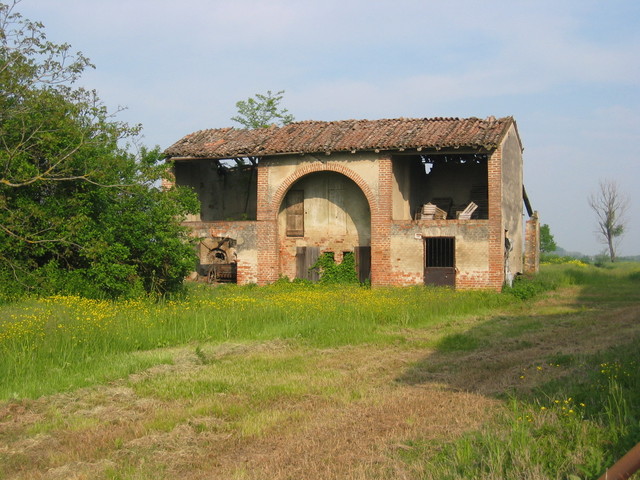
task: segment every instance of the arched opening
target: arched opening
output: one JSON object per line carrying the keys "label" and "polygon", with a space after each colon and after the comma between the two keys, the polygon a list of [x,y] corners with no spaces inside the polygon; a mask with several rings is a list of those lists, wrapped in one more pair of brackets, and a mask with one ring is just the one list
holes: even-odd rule
{"label": "arched opening", "polygon": [[343,174],[332,171],[320,171],[307,174],[293,183],[284,196],[279,208],[277,221],[279,245],[279,272],[291,278],[306,278],[314,280],[313,276],[308,274],[308,269],[315,261],[320,253],[333,252],[336,260],[340,262],[346,252],[355,253],[359,267],[365,270],[360,275],[360,279],[367,279],[369,274],[371,235],[371,213],[368,201],[360,187],[352,180]]}

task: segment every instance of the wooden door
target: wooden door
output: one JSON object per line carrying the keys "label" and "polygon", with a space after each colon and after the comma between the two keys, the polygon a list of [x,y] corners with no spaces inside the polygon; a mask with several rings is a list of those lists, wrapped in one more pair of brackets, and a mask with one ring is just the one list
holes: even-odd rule
{"label": "wooden door", "polygon": [[287,193],[286,200],[286,236],[297,236],[301,237],[304,236],[304,190],[291,190]]}

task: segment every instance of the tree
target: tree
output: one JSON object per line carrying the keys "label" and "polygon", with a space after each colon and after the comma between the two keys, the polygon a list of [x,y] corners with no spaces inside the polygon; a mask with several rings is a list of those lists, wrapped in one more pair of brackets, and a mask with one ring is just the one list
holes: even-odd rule
{"label": "tree", "polygon": [[540,228],[540,248],[541,252],[546,253],[551,253],[557,250],[557,244],[556,244],[553,236],[550,231],[550,228],[548,224],[543,224]]}
{"label": "tree", "polygon": [[289,114],[287,109],[279,107],[283,97],[284,89],[274,94],[268,90],[266,95],[260,94],[256,94],[254,99],[250,97],[247,101],[239,101],[235,104],[238,110],[238,115],[231,118],[231,120],[241,124],[246,128],[254,129],[261,128],[266,128],[272,125],[286,125],[294,121],[293,115]]}
{"label": "tree", "polygon": [[180,190],[162,192],[155,186],[164,169],[158,149],[139,148],[132,154],[140,127],[117,122],[93,91],[74,87],[74,83],[91,63],[81,53],[71,54],[69,45],[47,41],[42,24],[27,20],[14,11],[18,1],[8,4],[0,3],[0,172],[0,298],[34,290],[45,292],[63,291],[96,296],[128,295],[145,290],[163,292],[176,289],[194,263],[193,250],[185,241],[187,233],[179,224],[180,218],[197,208],[193,193]]}
{"label": "tree", "polygon": [[625,217],[628,206],[628,197],[622,193],[618,185],[615,181],[606,179],[599,182],[599,186],[597,191],[589,195],[588,199],[588,203],[591,208],[596,214],[598,227],[597,234],[602,243],[607,245],[611,262],[614,262],[616,258],[617,239],[623,235],[625,227],[626,221]]}

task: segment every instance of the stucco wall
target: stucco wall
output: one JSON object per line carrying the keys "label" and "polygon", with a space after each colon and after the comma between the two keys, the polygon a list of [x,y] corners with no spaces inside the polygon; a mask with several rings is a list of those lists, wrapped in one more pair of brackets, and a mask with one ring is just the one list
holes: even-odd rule
{"label": "stucco wall", "polygon": [[174,167],[175,183],[180,186],[188,186],[193,188],[198,196],[201,208],[199,214],[188,216],[188,221],[256,220],[256,173],[255,168],[249,165],[241,167],[227,168],[218,168],[216,162],[209,160],[188,160],[186,161],[176,161]]}
{"label": "stucco wall", "polygon": [[266,200],[271,201],[284,181],[306,166],[313,165],[339,164],[358,175],[372,190],[376,191],[378,187],[378,180],[377,176],[378,166],[376,162],[377,155],[370,153],[337,153],[330,155],[288,155],[271,158],[267,157],[261,160],[260,167],[268,170],[268,183],[266,193]]}
{"label": "stucco wall", "polygon": [[485,288],[489,277],[488,246],[488,222],[483,220],[450,220],[443,221],[393,222],[391,232],[391,273],[397,285],[407,285],[422,284],[424,277],[424,237],[455,237],[456,288]]}
{"label": "stucco wall", "polygon": [[511,242],[512,250],[509,256],[509,267],[513,275],[523,271],[523,263],[524,243],[523,234],[524,230],[523,219],[523,178],[522,149],[515,128],[512,126],[504,140],[502,148],[502,194],[503,226],[507,236]]}
{"label": "stucco wall", "polygon": [[280,206],[278,217],[278,236],[280,243],[280,267],[281,273],[291,278],[295,277],[295,256],[297,247],[312,246],[319,247],[321,252],[331,251],[336,253],[336,258],[339,262],[344,251],[353,251],[355,246],[369,246],[371,239],[371,216],[368,202],[360,188],[351,180],[344,175],[334,172],[315,172],[304,176],[290,188],[304,192],[304,234],[300,236],[287,236],[287,209],[284,200]]}
{"label": "stucco wall", "polygon": [[413,218],[411,197],[412,191],[412,168],[414,164],[408,156],[404,158],[394,158],[392,162],[393,175],[392,192],[393,197],[392,218],[395,220],[409,220]]}

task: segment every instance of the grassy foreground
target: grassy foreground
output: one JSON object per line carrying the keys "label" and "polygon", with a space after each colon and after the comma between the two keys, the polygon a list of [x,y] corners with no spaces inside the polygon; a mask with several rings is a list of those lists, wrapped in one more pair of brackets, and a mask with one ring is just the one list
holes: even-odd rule
{"label": "grassy foreground", "polygon": [[292,342],[318,348],[365,344],[385,344],[403,341],[402,329],[447,323],[456,318],[482,315],[516,302],[516,298],[491,292],[454,292],[438,288],[370,289],[353,286],[329,286],[280,283],[262,288],[229,286],[195,288],[186,299],[171,301],[132,300],[119,302],[90,300],[78,297],[53,297],[31,300],[3,307],[0,312],[3,321],[0,328],[0,398],[31,398],[103,382],[161,363],[171,363],[170,355],[149,350],[192,343],[247,342],[278,340]]}
{"label": "grassy foreground", "polygon": [[547,266],[535,281],[520,283],[511,293],[461,292],[430,288],[374,289],[279,284],[266,287],[234,287],[195,289],[184,299],[160,302],[143,301],[105,302],[68,297],[33,299],[0,308],[0,478],[229,478],[595,478],[640,439],[640,265],[626,264],[604,269],[575,264]]}

